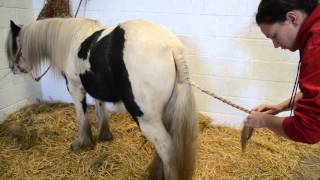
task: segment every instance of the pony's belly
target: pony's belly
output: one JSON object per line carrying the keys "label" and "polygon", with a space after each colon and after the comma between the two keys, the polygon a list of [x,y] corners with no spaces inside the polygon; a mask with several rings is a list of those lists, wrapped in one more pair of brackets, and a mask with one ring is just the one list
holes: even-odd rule
{"label": "pony's belly", "polygon": [[127,112],[127,111],[123,103],[121,102],[114,103],[112,102],[106,102],[105,104],[107,105],[105,106],[108,111],[111,112],[116,112],[118,113]]}
{"label": "pony's belly", "polygon": [[108,74],[102,74],[95,73],[88,71],[87,70],[84,74],[80,74],[80,79],[82,84],[84,88],[90,96],[94,97],[96,99],[106,102],[111,102],[115,103],[121,101],[118,91],[113,85],[113,81],[109,79],[110,75]]}

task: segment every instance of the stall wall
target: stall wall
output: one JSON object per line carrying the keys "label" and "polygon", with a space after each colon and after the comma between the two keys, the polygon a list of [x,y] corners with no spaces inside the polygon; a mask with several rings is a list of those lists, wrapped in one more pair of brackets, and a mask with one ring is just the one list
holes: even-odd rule
{"label": "stall wall", "polygon": [[34,17],[34,9],[32,0],[0,0],[0,65],[0,123],[4,120],[7,115],[24,106],[28,104],[32,104],[41,98],[41,88],[40,83],[37,83],[30,78],[30,76],[22,75],[13,75],[9,69],[5,52],[5,43],[8,31],[9,31],[9,25],[10,19],[14,21],[18,24],[25,24],[33,21]]}

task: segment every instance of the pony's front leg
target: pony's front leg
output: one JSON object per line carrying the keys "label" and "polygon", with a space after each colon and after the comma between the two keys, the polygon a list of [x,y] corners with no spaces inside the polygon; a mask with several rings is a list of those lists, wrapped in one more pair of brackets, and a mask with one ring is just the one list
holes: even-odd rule
{"label": "pony's front leg", "polygon": [[109,125],[107,117],[107,113],[103,105],[105,104],[101,101],[95,99],[95,104],[96,114],[98,119],[99,125],[99,140],[103,142],[104,141],[108,141],[112,140],[112,133],[110,131]]}
{"label": "pony's front leg", "polygon": [[68,85],[70,93],[73,98],[75,107],[77,122],[78,122],[79,130],[80,133],[78,139],[74,140],[72,144],[71,145],[71,149],[73,150],[77,150],[84,149],[89,147],[91,149],[94,144],[94,142],[92,138],[92,134],[91,130],[90,123],[86,117],[87,104],[86,103],[86,97],[85,95],[86,93],[80,83],[78,83],[70,82]]}

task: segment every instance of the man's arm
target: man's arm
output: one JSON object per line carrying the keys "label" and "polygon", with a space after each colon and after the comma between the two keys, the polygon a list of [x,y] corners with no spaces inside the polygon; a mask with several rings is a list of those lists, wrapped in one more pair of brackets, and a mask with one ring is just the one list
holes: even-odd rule
{"label": "man's arm", "polygon": [[[275,115],[283,111],[290,110],[290,100],[291,98],[288,99],[280,103],[275,105],[267,104],[262,104],[252,109],[251,111],[266,112],[264,113]],[[300,92],[298,92],[294,100],[294,108],[297,101],[302,98],[302,93]]]}
{"label": "man's arm", "polygon": [[286,138],[288,138],[287,137],[282,127],[283,120],[286,118],[282,117],[279,117],[265,113],[262,112],[252,111],[247,118],[245,122],[245,126],[255,128],[267,128],[271,130],[277,134]]}

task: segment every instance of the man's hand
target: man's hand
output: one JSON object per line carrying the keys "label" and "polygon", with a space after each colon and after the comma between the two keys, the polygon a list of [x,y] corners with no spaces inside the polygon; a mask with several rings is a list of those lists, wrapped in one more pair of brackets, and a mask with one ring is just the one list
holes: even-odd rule
{"label": "man's hand", "polygon": [[279,117],[263,112],[251,111],[251,112],[247,117],[244,123],[245,126],[251,128],[267,128],[271,130],[277,134],[282,136],[285,137],[287,137],[286,136],[282,128],[282,123],[285,118],[283,117]]}
{"label": "man's hand", "polygon": [[265,113],[265,112],[250,111],[252,112],[247,116],[245,123],[245,126],[255,128],[263,128],[267,127],[266,125],[266,121],[272,117],[269,116],[273,116]]}
{"label": "man's hand", "polygon": [[261,104],[263,105],[260,105],[252,109],[251,111],[263,112],[269,114],[275,115],[281,112],[282,110],[283,112],[283,106],[282,108],[281,104],[275,105],[265,104]]}

